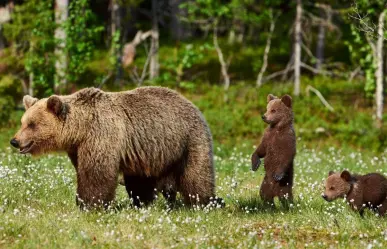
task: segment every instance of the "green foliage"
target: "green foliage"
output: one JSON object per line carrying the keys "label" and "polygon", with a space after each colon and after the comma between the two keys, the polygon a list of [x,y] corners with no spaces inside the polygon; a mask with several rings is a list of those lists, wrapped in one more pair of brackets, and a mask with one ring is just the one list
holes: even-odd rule
{"label": "green foliage", "polygon": [[367,97],[373,98],[376,86],[375,75],[376,65],[375,60],[370,42],[375,43],[378,37],[377,30],[375,23],[377,23],[381,11],[385,11],[384,9],[385,1],[379,0],[374,0],[370,1],[366,0],[360,0],[350,9],[351,16],[357,16],[359,19],[350,18],[349,22],[351,30],[352,37],[345,42],[349,49],[352,58],[355,64],[360,64],[365,73],[366,83],[364,88]]}
{"label": "green foliage", "polygon": [[0,111],[1,109],[0,116],[0,126],[3,125],[8,124],[8,120],[13,111],[15,107],[15,103],[12,97],[13,96],[5,95],[0,95]]}
{"label": "green foliage", "polygon": [[162,81],[169,81],[174,80],[178,86],[179,85],[184,88],[191,88],[194,86],[192,82],[181,82],[184,77],[185,71],[190,69],[196,64],[200,63],[203,59],[206,53],[213,50],[212,46],[207,43],[195,46],[194,44],[187,44],[181,47],[174,47],[172,56],[168,56],[164,62],[164,66],[166,70],[160,77]]}
{"label": "green foliage", "polygon": [[111,69],[116,69],[119,63],[119,60],[117,60],[117,56],[122,48],[121,43],[121,33],[118,29],[113,35],[111,43],[111,49],[112,53],[110,53],[109,59],[109,63],[111,67]]}
{"label": "green foliage", "polygon": [[16,5],[12,17],[13,21],[4,25],[4,33],[7,39],[15,43],[15,51],[16,55],[19,59],[24,61],[24,66],[27,73],[33,75],[33,86],[36,94],[40,95],[52,93],[55,69],[54,65],[55,61],[54,51],[56,44],[54,37],[55,26],[54,16],[52,10],[53,6],[51,1],[29,0],[22,5]]}
{"label": "green foliage", "polygon": [[195,1],[188,1],[180,5],[181,8],[186,8],[188,12],[189,16],[189,17],[194,18],[199,15],[199,16],[203,16],[206,18],[211,18],[218,19],[225,16],[229,16],[231,14],[229,6],[221,1],[217,0],[197,0]]}
{"label": "green foliage", "polygon": [[[317,78],[313,80],[302,78],[303,82],[316,88],[325,96],[330,104],[334,107],[335,111],[331,112],[325,108],[318,97],[313,93],[294,99],[295,126],[297,135],[302,141],[312,144],[316,142],[327,144],[337,144],[375,150],[383,150],[387,144],[387,131],[373,128],[372,109],[367,101],[362,100],[364,96],[362,82],[333,81],[328,78]],[[240,84],[230,87],[227,93],[229,101],[225,103],[223,99],[224,92],[220,86],[199,87],[192,91],[185,93],[203,112],[210,125],[216,144],[237,144],[241,142],[257,143],[267,126],[260,118],[266,110],[266,97],[270,92],[277,96],[292,93],[292,84],[268,83],[259,89],[245,84]],[[356,99],[356,106],[352,105]]]}
{"label": "green foliage", "polygon": [[359,64],[365,72],[365,78],[366,80],[364,89],[366,93],[366,96],[372,98],[374,94],[376,86],[376,83],[374,75],[375,73],[375,66],[374,62],[372,49],[370,45],[367,41],[363,33],[361,33],[356,25],[351,25],[351,29],[352,39],[345,42],[350,52],[352,59],[355,64]]}
{"label": "green foliage", "polygon": [[86,63],[91,60],[93,52],[95,48],[95,41],[100,33],[104,28],[95,24],[96,18],[89,6],[89,0],[78,0],[76,1],[71,1],[69,8],[69,15],[64,27],[66,33],[65,48],[68,55],[68,66],[66,74],[67,80],[71,82],[76,82],[86,69]]}
{"label": "green foliage", "polygon": [[20,85],[15,77],[7,75],[0,77],[0,127],[3,125],[9,125],[9,120],[15,108],[17,99],[21,98],[22,94],[22,91]]}
{"label": "green foliage", "polygon": [[233,18],[241,20],[244,24],[249,25],[260,25],[262,26],[268,23],[275,13],[280,12],[274,9],[278,8],[283,1],[277,0],[268,0],[257,2],[253,0],[232,0],[229,5],[232,12]]}

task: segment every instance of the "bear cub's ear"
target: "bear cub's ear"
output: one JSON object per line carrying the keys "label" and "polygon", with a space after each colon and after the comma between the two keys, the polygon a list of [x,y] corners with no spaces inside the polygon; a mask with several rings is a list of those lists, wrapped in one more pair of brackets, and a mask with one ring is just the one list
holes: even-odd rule
{"label": "bear cub's ear", "polygon": [[32,97],[29,95],[25,95],[23,98],[23,103],[26,111],[28,109],[35,104],[38,100],[37,98]]}
{"label": "bear cub's ear", "polygon": [[345,170],[341,173],[341,179],[342,177],[345,181],[349,182],[351,179],[351,173],[350,175],[349,171]]}
{"label": "bear cub's ear", "polygon": [[284,95],[281,99],[281,100],[287,107],[291,108],[292,106],[292,98],[288,95]]}
{"label": "bear cub's ear", "polygon": [[334,174],[336,172],[332,171],[329,171],[328,176],[330,176]]}
{"label": "bear cub's ear", "polygon": [[270,93],[267,97],[267,103],[268,103],[272,100],[276,99],[277,97],[271,94]]}
{"label": "bear cub's ear", "polygon": [[64,103],[58,96],[54,95],[50,97],[49,97],[47,101],[47,107],[49,111],[50,111],[57,116],[61,118],[65,117],[66,113],[67,115],[68,109],[67,104]]}

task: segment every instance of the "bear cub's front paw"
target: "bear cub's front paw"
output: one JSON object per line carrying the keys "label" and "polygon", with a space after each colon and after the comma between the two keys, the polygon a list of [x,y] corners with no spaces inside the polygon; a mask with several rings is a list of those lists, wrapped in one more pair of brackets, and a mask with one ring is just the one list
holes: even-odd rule
{"label": "bear cub's front paw", "polygon": [[274,174],[273,177],[275,181],[280,181],[285,177],[285,173],[276,173],[278,174]]}
{"label": "bear cub's front paw", "polygon": [[250,168],[254,171],[256,171],[259,167],[261,163],[260,158],[257,156],[259,155],[253,154],[251,161],[252,159],[252,168]]}

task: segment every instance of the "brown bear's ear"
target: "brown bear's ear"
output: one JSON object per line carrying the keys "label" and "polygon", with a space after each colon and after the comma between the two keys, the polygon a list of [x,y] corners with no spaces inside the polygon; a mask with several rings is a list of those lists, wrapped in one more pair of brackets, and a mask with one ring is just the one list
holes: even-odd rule
{"label": "brown bear's ear", "polygon": [[68,111],[67,105],[57,96],[53,95],[54,96],[49,97],[47,101],[47,107],[52,113],[61,118],[65,117]]}
{"label": "brown bear's ear", "polygon": [[274,95],[270,94],[267,96],[267,103],[268,103],[272,100],[276,99],[276,97]]}
{"label": "brown bear's ear", "polygon": [[345,181],[349,182],[351,180],[351,176],[349,172],[346,170],[344,170],[341,174],[341,179],[342,177]]}
{"label": "brown bear's ear", "polygon": [[30,96],[31,95],[25,95],[23,98],[23,103],[26,111],[28,109],[38,101],[38,99]]}
{"label": "brown bear's ear", "polygon": [[281,100],[287,107],[291,108],[292,106],[292,98],[288,95],[284,95],[281,99]]}
{"label": "brown bear's ear", "polygon": [[332,171],[329,171],[328,177],[329,176],[330,176],[334,174],[336,172]]}

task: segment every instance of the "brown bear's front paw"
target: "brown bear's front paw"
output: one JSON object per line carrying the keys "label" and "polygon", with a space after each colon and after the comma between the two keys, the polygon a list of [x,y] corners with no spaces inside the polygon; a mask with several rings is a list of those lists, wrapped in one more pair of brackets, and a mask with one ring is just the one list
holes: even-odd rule
{"label": "brown bear's front paw", "polygon": [[255,171],[258,169],[261,163],[260,159],[257,154],[253,154],[252,159],[252,170]]}
{"label": "brown bear's front paw", "polygon": [[285,173],[278,173],[280,174],[275,174],[273,175],[273,179],[276,181],[280,181],[285,177]]}

